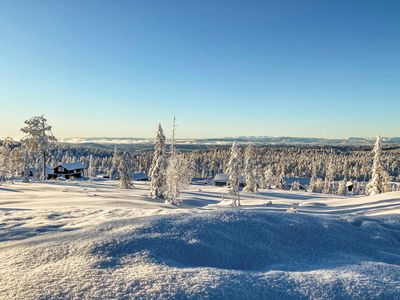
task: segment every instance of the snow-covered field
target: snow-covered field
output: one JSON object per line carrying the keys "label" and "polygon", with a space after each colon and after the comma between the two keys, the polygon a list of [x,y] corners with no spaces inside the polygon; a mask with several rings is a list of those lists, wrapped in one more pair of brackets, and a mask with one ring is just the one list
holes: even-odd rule
{"label": "snow-covered field", "polygon": [[137,181],[133,190],[120,190],[114,181],[99,181],[94,183],[63,182],[25,184],[19,183],[3,185],[0,190],[0,299],[116,299],[214,298],[221,299],[300,299],[304,298],[341,299],[400,299],[400,192],[390,193],[367,197],[342,197],[308,193],[274,190],[262,191],[256,195],[242,193],[242,208],[231,208],[226,188],[207,186],[192,186],[184,194],[183,204],[178,208],[147,197],[148,185]]}

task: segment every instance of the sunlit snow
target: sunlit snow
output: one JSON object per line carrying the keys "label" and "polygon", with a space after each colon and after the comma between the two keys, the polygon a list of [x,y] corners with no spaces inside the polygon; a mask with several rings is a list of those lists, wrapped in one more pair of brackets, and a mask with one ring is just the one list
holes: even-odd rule
{"label": "sunlit snow", "polygon": [[[256,194],[241,193],[241,207],[231,208],[227,188],[210,186],[191,186],[183,195],[183,204],[178,207],[148,197],[148,184],[136,181],[132,190],[119,190],[116,181],[99,181],[93,182],[72,181],[25,184],[21,183],[7,184],[0,187],[0,299],[53,299],[57,298],[92,299],[132,298],[136,299],[189,298],[257,299],[262,298],[298,299],[305,298],[397,298],[400,294],[400,191],[373,196],[349,197],[278,190],[262,190]],[[286,213],[291,208],[298,213]]]}

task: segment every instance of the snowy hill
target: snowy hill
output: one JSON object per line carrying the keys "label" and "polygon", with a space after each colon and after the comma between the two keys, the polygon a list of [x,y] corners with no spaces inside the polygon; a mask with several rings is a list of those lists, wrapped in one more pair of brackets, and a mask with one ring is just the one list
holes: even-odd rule
{"label": "snowy hill", "polygon": [[[49,299],[72,298],[100,299],[130,298],[135,299],[188,298],[249,299],[272,298],[286,299],[335,298],[345,299],[396,298],[400,293],[398,281],[400,277],[400,191],[368,197],[339,197],[308,193],[275,190],[262,192],[257,195],[242,193],[242,208],[231,208],[225,188],[205,186],[200,189],[192,186],[184,195],[183,205],[178,208],[147,197],[148,186],[144,183],[135,182],[135,190],[118,190],[115,181],[99,181],[94,183],[67,182],[6,185],[0,188],[0,279],[0,299]],[[290,208],[298,213],[287,213]]]}

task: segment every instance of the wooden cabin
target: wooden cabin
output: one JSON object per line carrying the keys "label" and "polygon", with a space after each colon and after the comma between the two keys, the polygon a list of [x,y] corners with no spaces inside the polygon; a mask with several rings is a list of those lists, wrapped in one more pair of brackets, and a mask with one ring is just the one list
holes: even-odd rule
{"label": "wooden cabin", "polygon": [[85,169],[87,169],[87,167],[83,164],[79,162],[73,162],[71,163],[62,163],[53,168],[53,173],[48,173],[48,178],[51,179],[55,179],[60,177],[64,177],[65,179],[76,178],[83,178],[84,176]]}

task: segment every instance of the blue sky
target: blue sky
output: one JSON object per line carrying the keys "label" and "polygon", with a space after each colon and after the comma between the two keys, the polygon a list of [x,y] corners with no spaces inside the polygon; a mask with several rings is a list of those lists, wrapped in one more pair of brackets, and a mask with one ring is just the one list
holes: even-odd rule
{"label": "blue sky", "polygon": [[187,0],[151,1],[32,1],[2,0],[0,6],[0,136],[18,136],[24,120],[33,115],[45,114],[58,137],[153,137],[158,121],[169,131],[174,114],[177,118],[179,137],[215,137],[249,135],[330,137],[373,136],[379,133],[385,136],[400,136],[400,1],[284,1]]}

